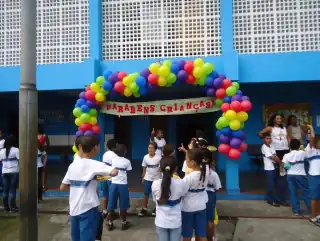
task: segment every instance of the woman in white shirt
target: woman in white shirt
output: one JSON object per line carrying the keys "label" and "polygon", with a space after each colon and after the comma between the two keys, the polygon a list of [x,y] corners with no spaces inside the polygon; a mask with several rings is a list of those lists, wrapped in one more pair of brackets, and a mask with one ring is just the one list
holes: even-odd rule
{"label": "woman in white shirt", "polygon": [[302,126],[298,125],[297,121],[297,117],[294,115],[290,115],[288,118],[287,127],[287,131],[289,139],[295,139],[299,140],[302,145],[304,142],[305,133],[305,129]]}

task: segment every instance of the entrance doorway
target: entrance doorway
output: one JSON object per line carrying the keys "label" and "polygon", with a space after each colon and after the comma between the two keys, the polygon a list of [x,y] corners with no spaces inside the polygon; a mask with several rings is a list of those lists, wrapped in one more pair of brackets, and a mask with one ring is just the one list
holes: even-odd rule
{"label": "entrance doorway", "polygon": [[114,137],[119,143],[124,144],[127,148],[127,156],[131,161],[131,139],[132,141],[131,134],[131,117],[129,116],[120,116],[122,117],[115,116],[115,137]]}

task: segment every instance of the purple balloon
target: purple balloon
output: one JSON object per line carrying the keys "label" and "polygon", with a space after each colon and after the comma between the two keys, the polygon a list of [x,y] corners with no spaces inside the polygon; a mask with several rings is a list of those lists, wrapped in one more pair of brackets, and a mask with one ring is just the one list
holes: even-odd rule
{"label": "purple balloon", "polygon": [[118,96],[118,92],[113,89],[112,90],[110,93],[110,97],[113,97]]}
{"label": "purple balloon", "polygon": [[144,77],[146,80],[150,74],[150,73],[149,69],[145,68],[147,69],[143,69],[140,73],[140,75]]}
{"label": "purple balloon", "polygon": [[237,90],[236,94],[242,96],[242,91],[241,90]]}
{"label": "purple balloon", "polygon": [[109,77],[109,81],[113,84],[115,84],[118,80],[118,72],[116,72],[112,73],[113,74]]}
{"label": "purple balloon", "polygon": [[213,86],[217,89],[221,88],[223,80],[224,79],[218,78],[216,78],[213,83]]}
{"label": "purple balloon", "polygon": [[76,137],[78,137],[84,135],[84,132],[82,131],[77,131],[76,133]]}
{"label": "purple balloon", "polygon": [[184,68],[184,66],[186,62],[184,60],[180,60],[176,63],[178,63],[180,69],[183,70]]}
{"label": "purple balloon", "polygon": [[242,141],[240,139],[236,138],[232,138],[230,142],[230,146],[233,148],[240,148]]}
{"label": "purple balloon", "polygon": [[208,88],[206,92],[206,96],[210,97],[214,97],[215,95],[215,89],[211,88]]}
{"label": "purple balloon", "polygon": [[223,74],[220,74],[218,75],[220,79],[225,79],[227,77]]}
{"label": "purple balloon", "polygon": [[230,138],[229,137],[224,135],[220,135],[220,142],[223,144],[229,144],[230,140]]}
{"label": "purple balloon", "polygon": [[86,136],[94,136],[95,135],[92,131],[88,130],[90,131],[87,131],[83,134]]}
{"label": "purple balloon", "polygon": [[178,80],[182,82],[184,82],[187,78],[187,74],[184,70],[180,70],[177,75]]}
{"label": "purple balloon", "polygon": [[242,101],[242,97],[240,95],[236,95],[232,97],[231,100],[232,101],[237,101],[241,102]]}
{"label": "purple balloon", "polygon": [[87,102],[86,102],[88,107],[93,108],[96,106],[95,102],[93,101],[87,100]]}
{"label": "purple balloon", "polygon": [[246,100],[250,101],[250,98],[247,96],[242,96],[242,101]]}
{"label": "purple balloon", "polygon": [[84,91],[79,94],[79,98],[86,99],[85,92]]}
{"label": "purple balloon", "polygon": [[245,132],[241,130],[236,130],[238,131],[233,131],[232,134],[233,137],[236,138],[241,139],[239,140],[244,140],[246,137]]}

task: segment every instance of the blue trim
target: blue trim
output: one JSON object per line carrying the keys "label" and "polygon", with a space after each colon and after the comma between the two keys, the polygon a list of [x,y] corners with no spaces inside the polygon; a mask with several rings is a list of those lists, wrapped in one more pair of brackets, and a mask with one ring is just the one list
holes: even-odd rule
{"label": "blue trim", "polygon": [[103,56],[102,41],[102,1],[100,0],[89,0],[89,15],[90,43],[90,55],[91,59],[102,60]]}
{"label": "blue trim", "polygon": [[9,162],[18,161],[18,159],[16,158],[8,158],[1,160],[4,162]]}
{"label": "blue trim", "polygon": [[157,165],[147,165],[147,168],[156,168],[160,166],[160,164],[155,164]]}
{"label": "blue trim", "polygon": [[109,163],[105,162],[106,165],[109,166],[113,166]]}
{"label": "blue trim", "polygon": [[306,161],[320,160],[320,155],[316,155],[314,156],[313,156],[309,158],[306,159]]}
{"label": "blue trim", "polygon": [[126,173],[127,169],[126,168],[122,168],[114,167],[118,170],[121,171],[125,171]]}
{"label": "blue trim", "polygon": [[203,189],[189,189],[188,191],[192,193],[197,193],[205,191],[205,188],[201,188]]}
{"label": "blue trim", "polygon": [[214,188],[214,185],[212,184],[208,184],[207,187],[212,188]]}
{"label": "blue trim", "polygon": [[158,202],[157,200],[158,205],[169,207],[173,207],[179,204],[180,204],[182,198],[180,198],[176,200],[167,200],[167,201],[165,204],[161,205],[159,200]]}
{"label": "blue trim", "polygon": [[87,181],[71,180],[70,181],[70,186],[76,188],[84,188],[88,187],[89,183],[90,185],[91,180]]}

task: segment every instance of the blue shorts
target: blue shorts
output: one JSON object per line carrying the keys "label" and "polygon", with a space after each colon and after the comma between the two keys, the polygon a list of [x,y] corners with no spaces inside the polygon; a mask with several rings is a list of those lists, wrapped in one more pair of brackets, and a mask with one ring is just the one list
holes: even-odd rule
{"label": "blue shorts", "polygon": [[182,212],[182,234],[183,238],[192,238],[193,234],[193,231],[195,231],[195,236],[197,237],[206,238],[207,220],[206,214],[206,210],[201,210],[203,211],[189,212]]}
{"label": "blue shorts", "polygon": [[151,189],[153,181],[144,180],[144,195],[145,195],[149,196],[151,192]]}
{"label": "blue shorts", "polygon": [[107,181],[103,183],[103,197],[108,198],[109,196],[109,189],[111,182],[112,181],[107,180]]}
{"label": "blue shorts", "polygon": [[207,219],[207,223],[209,222],[213,222],[215,218],[215,214],[216,200],[216,193],[211,191],[207,191],[208,197],[208,201],[206,205],[206,211]]}
{"label": "blue shorts", "polygon": [[309,175],[309,190],[312,200],[320,200],[320,175],[316,176],[313,176]]}
{"label": "blue shorts", "polygon": [[125,211],[130,207],[129,194],[128,185],[126,184],[115,184],[111,183],[109,187],[109,191],[108,210],[110,212],[114,212],[117,208],[117,204],[119,198],[119,205],[120,211]]}

